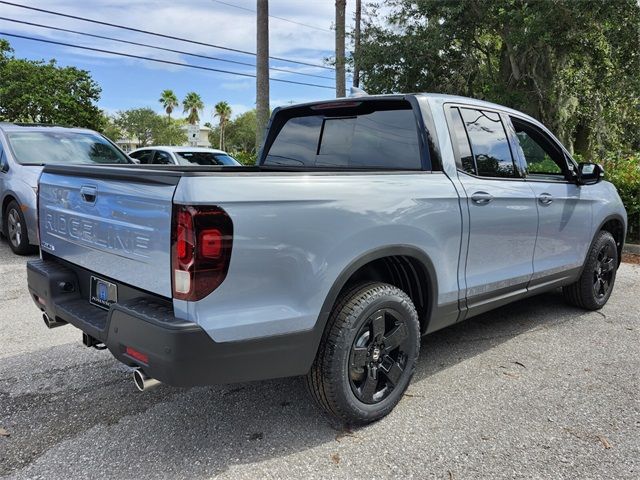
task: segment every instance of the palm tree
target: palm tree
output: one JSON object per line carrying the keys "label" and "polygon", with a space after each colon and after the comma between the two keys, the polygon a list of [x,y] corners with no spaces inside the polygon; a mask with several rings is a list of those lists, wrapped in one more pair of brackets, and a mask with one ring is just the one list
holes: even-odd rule
{"label": "palm tree", "polygon": [[187,120],[190,124],[194,125],[198,123],[200,119],[198,113],[204,109],[204,104],[200,95],[194,92],[189,92],[185,97],[182,103],[183,105],[183,113],[188,113]]}
{"label": "palm tree", "polygon": [[178,99],[173,90],[167,89],[162,91],[159,101],[163,106],[167,114],[169,119],[171,119],[171,114],[175,108],[179,105]]}
{"label": "palm tree", "polygon": [[225,146],[225,129],[226,125],[232,114],[232,110],[229,104],[225,101],[220,101],[215,105],[214,110],[214,118],[217,117],[219,118],[219,133],[220,131],[219,148],[224,150]]}

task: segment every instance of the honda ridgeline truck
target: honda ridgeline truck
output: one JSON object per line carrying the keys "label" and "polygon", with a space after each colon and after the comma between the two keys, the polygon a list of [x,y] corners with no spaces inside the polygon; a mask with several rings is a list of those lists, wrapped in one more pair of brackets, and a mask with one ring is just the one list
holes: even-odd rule
{"label": "honda ridgeline truck", "polygon": [[39,183],[39,235],[42,258],[28,262],[28,288],[49,327],[71,324],[83,331],[86,346],[105,346],[119,361],[136,368],[134,376],[140,390],[159,382],[179,387],[304,375],[310,393],[324,410],[348,423],[366,423],[386,415],[397,404],[409,384],[417,362],[421,336],[514,301],[561,287],[569,303],[591,310],[602,308],[612,292],[626,231],[626,213],[614,186],[603,180],[601,166],[577,162],[541,123],[519,112],[482,101],[442,95],[420,94],[357,97],[276,108],[256,167],[130,166],[126,168],[46,165]]}

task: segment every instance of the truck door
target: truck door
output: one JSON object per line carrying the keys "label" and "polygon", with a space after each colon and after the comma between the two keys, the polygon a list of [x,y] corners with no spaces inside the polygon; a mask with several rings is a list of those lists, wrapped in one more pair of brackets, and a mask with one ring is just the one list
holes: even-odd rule
{"label": "truck door", "polygon": [[510,116],[517,145],[516,151],[526,172],[526,180],[534,192],[536,198],[539,215],[539,227],[533,262],[534,273],[529,288],[530,290],[540,286],[548,287],[550,282],[561,284],[574,279],[579,275],[591,241],[592,221],[592,199],[574,180],[569,169],[569,164],[561,146],[541,128],[519,117]]}
{"label": "truck door", "polygon": [[468,248],[465,271],[467,316],[478,314],[511,301],[518,296],[524,295],[533,273],[533,258],[538,226],[538,215],[533,191],[524,180],[512,154],[512,150],[501,114],[490,109],[461,106],[448,106],[447,115],[459,166],[458,177],[465,191],[469,216]]}

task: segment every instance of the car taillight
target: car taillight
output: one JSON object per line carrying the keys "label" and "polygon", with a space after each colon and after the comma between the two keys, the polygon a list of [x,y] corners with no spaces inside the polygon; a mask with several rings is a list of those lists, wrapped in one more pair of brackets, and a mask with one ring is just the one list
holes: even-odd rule
{"label": "car taillight", "polygon": [[231,257],[233,233],[232,221],[225,211],[218,207],[191,206],[175,205],[173,215],[172,242],[172,277],[173,297],[177,299],[195,301],[202,299],[218,287],[226,277]]}

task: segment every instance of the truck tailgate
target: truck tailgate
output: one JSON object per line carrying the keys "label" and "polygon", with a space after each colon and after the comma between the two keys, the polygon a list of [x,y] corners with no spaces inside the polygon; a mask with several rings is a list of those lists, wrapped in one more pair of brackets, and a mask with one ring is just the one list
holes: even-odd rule
{"label": "truck tailgate", "polygon": [[171,244],[172,200],[179,177],[133,168],[87,167],[46,167],[39,181],[39,223],[41,247],[43,251],[101,275],[162,296],[171,297]]}

